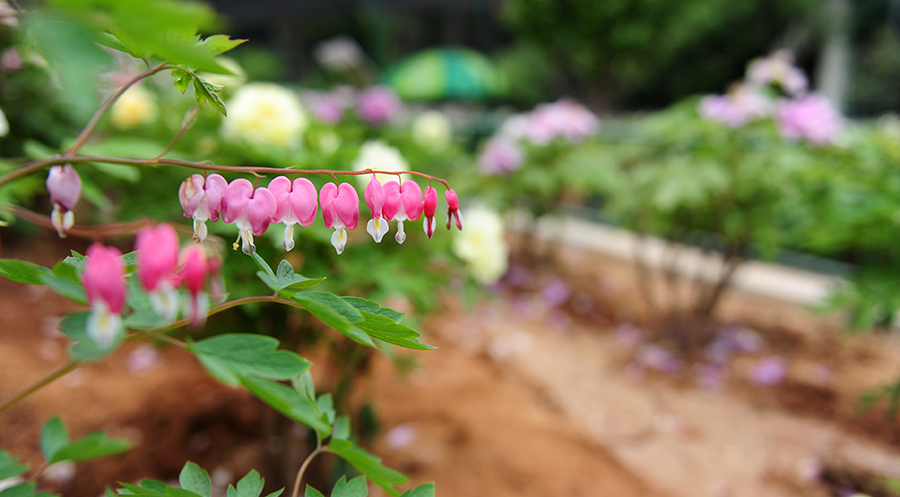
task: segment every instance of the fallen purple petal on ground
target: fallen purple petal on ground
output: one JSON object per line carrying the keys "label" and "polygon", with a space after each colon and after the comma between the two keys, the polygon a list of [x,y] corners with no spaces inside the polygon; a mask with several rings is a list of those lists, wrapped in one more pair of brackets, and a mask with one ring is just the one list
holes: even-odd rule
{"label": "fallen purple petal on ground", "polygon": [[782,358],[773,356],[764,358],[759,360],[750,373],[750,381],[761,386],[773,386],[782,382],[787,377],[787,366],[785,362]]}

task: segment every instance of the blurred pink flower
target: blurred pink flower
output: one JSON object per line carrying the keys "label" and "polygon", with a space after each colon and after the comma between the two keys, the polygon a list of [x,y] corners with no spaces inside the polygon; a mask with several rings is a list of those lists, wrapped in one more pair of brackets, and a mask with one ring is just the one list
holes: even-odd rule
{"label": "blurred pink flower", "polygon": [[167,321],[173,320],[178,313],[178,296],[173,284],[174,276],[173,272],[178,263],[179,243],[177,234],[171,226],[166,224],[162,224],[154,227],[145,227],[138,232],[135,243],[135,249],[137,253],[137,271],[142,287],[148,292],[156,312]]}
{"label": "blurred pink flower", "polygon": [[53,208],[51,215],[51,224],[57,231],[60,238],[64,238],[67,232],[74,224],[74,217],[72,210],[79,200],[81,195],[82,187],[81,179],[75,170],[69,163],[64,166],[51,166],[46,182],[46,186],[50,195]]}
{"label": "blurred pink flower", "polygon": [[85,267],[82,277],[88,303],[93,308],[87,324],[87,332],[99,343],[108,347],[123,332],[121,316],[125,301],[127,290],[125,279],[125,267],[119,250],[113,247],[106,247],[96,241],[88,248],[85,258]]}
{"label": "blurred pink flower", "polygon": [[783,101],[778,109],[778,123],[781,134],[786,138],[792,140],[802,139],[815,146],[825,146],[833,143],[842,128],[842,119],[840,113],[824,98],[813,94],[809,94],[795,100]]}
{"label": "blurred pink flower", "polygon": [[671,353],[657,345],[644,345],[638,352],[638,361],[645,367],[656,370],[664,374],[671,375],[679,373],[683,366],[683,362],[674,357]]}
{"label": "blurred pink flower", "polygon": [[456,192],[452,189],[448,189],[445,193],[445,198],[448,204],[447,219],[447,230],[451,229],[451,225],[454,220],[456,225],[459,230],[462,230],[463,222],[462,215],[459,209],[459,201]]}
{"label": "blurred pink flower", "polygon": [[570,296],[571,292],[567,284],[562,280],[558,278],[554,278],[544,285],[541,293],[544,303],[551,307],[558,307],[566,303]]}
{"label": "blurred pink flower", "polygon": [[372,125],[379,125],[384,124],[396,118],[400,113],[402,106],[400,99],[397,96],[390,88],[383,86],[374,86],[367,89],[360,94],[357,106],[356,111],[360,119],[366,123]]}
{"label": "blurred pink flower", "polygon": [[748,122],[771,114],[772,108],[772,101],[752,87],[745,85],[737,85],[727,95],[708,95],[699,101],[698,110],[699,114],[705,119],[723,123],[733,128],[741,127]]}
{"label": "blurred pink flower", "polygon": [[344,111],[344,107],[340,99],[333,95],[321,95],[316,97],[312,104],[312,112],[317,119],[325,123],[333,125],[338,124],[342,119]]}
{"label": "blurred pink flower", "polygon": [[181,254],[182,265],[179,271],[180,284],[185,286],[190,294],[189,312],[194,326],[201,326],[205,321],[208,313],[209,303],[204,289],[209,271],[209,266],[205,250],[202,245],[193,244],[186,247]]}
{"label": "blurred pink flower", "polygon": [[514,141],[500,136],[495,136],[488,141],[479,157],[479,164],[482,171],[487,174],[506,174],[514,171],[520,168],[524,161],[524,153],[520,145]]}
{"label": "blurred pink flower", "polygon": [[807,91],[808,81],[803,71],[793,64],[793,55],[788,51],[780,50],[762,59],[755,59],[747,68],[746,79],[751,83],[764,86],[773,84],[780,87],[787,95],[798,97]]}
{"label": "blurred pink flower", "polygon": [[749,378],[751,382],[761,386],[773,386],[782,382],[787,377],[787,366],[785,362],[782,358],[775,356],[771,356],[759,360],[751,370]]}
{"label": "blurred pink flower", "polygon": [[435,216],[438,202],[437,191],[432,187],[427,185],[423,195],[423,204],[422,202],[424,216],[423,223],[424,230],[428,238],[432,238],[436,225]]}

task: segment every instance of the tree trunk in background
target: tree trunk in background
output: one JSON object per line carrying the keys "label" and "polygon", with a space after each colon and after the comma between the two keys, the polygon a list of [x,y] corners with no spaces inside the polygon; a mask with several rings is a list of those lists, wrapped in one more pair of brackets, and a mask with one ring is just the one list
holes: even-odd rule
{"label": "tree trunk in background", "polygon": [[850,75],[851,61],[851,53],[849,37],[849,26],[852,13],[850,0],[825,0],[823,7],[823,27],[824,41],[820,55],[820,60],[816,77],[816,87],[818,92],[827,98],[840,110],[845,110],[847,90]]}

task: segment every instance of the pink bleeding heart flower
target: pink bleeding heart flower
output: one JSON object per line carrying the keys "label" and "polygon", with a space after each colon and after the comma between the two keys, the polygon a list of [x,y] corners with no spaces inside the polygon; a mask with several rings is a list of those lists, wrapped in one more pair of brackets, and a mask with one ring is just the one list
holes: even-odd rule
{"label": "pink bleeding heart flower", "polygon": [[345,247],[347,239],[347,229],[353,230],[357,227],[359,215],[359,197],[354,187],[348,183],[342,183],[338,186],[331,181],[323,186],[320,192],[320,201],[324,220],[326,228],[334,228],[336,232],[332,235],[331,242],[338,254],[342,253]]}
{"label": "pink bleeding heart flower", "polygon": [[452,189],[450,189],[445,192],[445,198],[448,202],[447,223],[447,229],[451,229],[452,220],[455,219],[455,223],[458,229],[462,230],[463,221],[462,220],[462,214],[459,210],[459,205],[457,193]]}
{"label": "pink bleeding heart flower", "polygon": [[51,218],[51,224],[57,231],[60,238],[64,238],[67,232],[74,224],[74,215],[72,210],[79,200],[81,195],[82,183],[78,174],[71,165],[53,166],[50,170],[46,183],[53,207]]}
{"label": "pink bleeding heart flower", "polygon": [[88,303],[92,309],[86,328],[89,335],[102,346],[109,347],[123,336],[123,326],[121,316],[126,296],[125,267],[119,250],[112,247],[106,247],[96,242],[88,248],[85,258],[85,267],[82,277]]}
{"label": "pink bleeding heart flower", "polygon": [[398,221],[395,239],[401,245],[406,239],[403,222],[407,220],[416,221],[422,213],[423,207],[423,199],[421,187],[415,181],[404,181],[402,185],[393,180],[384,185],[385,193],[385,202],[383,213],[386,219]]}
{"label": "pink bleeding heart flower", "polygon": [[293,231],[293,226],[298,223],[302,226],[310,226],[314,220],[318,209],[317,193],[314,185],[307,178],[298,178],[291,182],[286,176],[278,176],[269,183],[268,189],[274,196],[276,203],[276,211],[272,222],[283,222],[285,226],[283,246],[287,252],[294,248]]}
{"label": "pink bleeding heart flower", "polygon": [[[239,238],[243,252],[248,255],[256,251],[253,235],[260,236],[264,234],[277,211],[277,203],[275,197],[268,189],[261,187],[254,189],[252,184],[247,179],[239,178],[228,184],[222,202],[222,213],[225,223],[235,224],[239,231]],[[236,251],[238,247],[237,240],[233,246]]]}
{"label": "pink bleeding heart flower", "polygon": [[193,219],[194,241],[199,243],[204,241],[208,233],[205,222],[209,220],[214,222],[218,220],[224,194],[228,184],[224,177],[218,174],[211,174],[205,178],[198,174],[194,174],[181,184],[179,191],[179,200],[183,208],[183,215]]}
{"label": "pink bleeding heart flower", "polygon": [[435,215],[436,213],[438,202],[437,192],[432,186],[427,186],[424,192],[424,198],[422,203],[424,216],[423,223],[424,230],[428,238],[431,238],[436,227]]}
{"label": "pink bleeding heart flower", "polygon": [[137,272],[142,286],[149,294],[154,307],[158,314],[168,321],[172,320],[176,317],[178,309],[178,296],[173,285],[173,272],[178,263],[179,243],[177,233],[170,225],[162,224],[158,226],[142,228],[137,234],[135,244],[135,249],[137,253]]}
{"label": "pink bleeding heart flower", "polygon": [[384,217],[383,213],[386,196],[384,188],[380,181],[372,174],[371,179],[365,191],[364,196],[365,201],[370,209],[372,218],[367,222],[367,231],[378,244],[389,229],[387,220]]}
{"label": "pink bleeding heart flower", "polygon": [[202,326],[206,319],[209,308],[209,300],[204,288],[209,270],[209,266],[205,250],[202,245],[189,245],[182,251],[181,256],[182,265],[179,272],[179,283],[187,288],[191,298],[187,309],[194,326]]}

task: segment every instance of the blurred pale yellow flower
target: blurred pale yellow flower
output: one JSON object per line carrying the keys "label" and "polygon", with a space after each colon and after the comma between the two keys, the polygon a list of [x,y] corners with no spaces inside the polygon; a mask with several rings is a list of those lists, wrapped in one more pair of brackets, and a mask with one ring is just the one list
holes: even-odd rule
{"label": "blurred pale yellow flower", "polygon": [[262,147],[274,147],[286,149],[298,146],[301,138],[309,123],[308,117],[295,93],[279,85],[270,83],[249,83],[239,88],[234,95],[227,103],[228,117],[224,119],[220,132],[223,137],[230,140],[236,140]]}
{"label": "blurred pale yellow flower", "polygon": [[132,129],[145,124],[151,123],[156,117],[158,111],[158,107],[155,95],[141,85],[130,87],[116,102],[111,109],[111,120],[113,125],[120,129]]}
{"label": "blurred pale yellow flower", "polygon": [[447,148],[451,141],[452,137],[452,125],[446,116],[442,113],[438,111],[426,111],[418,116],[413,122],[412,127],[412,136],[416,143],[428,150],[438,152]]}
{"label": "blurred pale yellow flower", "polygon": [[466,223],[465,229],[459,232],[454,236],[452,248],[455,255],[467,263],[467,269],[476,281],[483,285],[488,285],[496,282],[505,274],[508,267],[509,248],[504,238],[503,220],[497,212],[484,208],[477,207],[464,212]]}
{"label": "blurred pale yellow flower", "polygon": [[[399,150],[384,143],[378,140],[371,140],[364,143],[360,148],[359,154],[352,166],[352,170],[357,170],[374,169],[384,171],[402,171],[409,170],[409,166],[406,160],[402,156]],[[377,174],[376,177],[382,184],[392,180],[398,180],[398,175]],[[371,176],[367,175],[356,176],[359,183],[364,188],[369,183]],[[409,179],[409,175],[401,175],[401,180],[405,181]]]}

